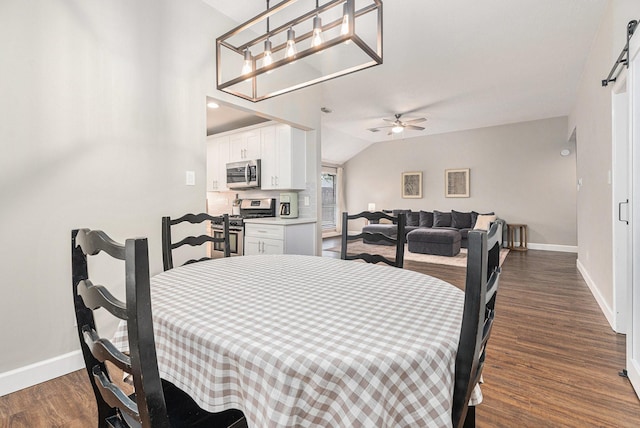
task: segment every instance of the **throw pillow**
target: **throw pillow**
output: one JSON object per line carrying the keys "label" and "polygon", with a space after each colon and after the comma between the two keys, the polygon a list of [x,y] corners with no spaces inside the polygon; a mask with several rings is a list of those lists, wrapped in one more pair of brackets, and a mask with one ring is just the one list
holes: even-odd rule
{"label": "throw pillow", "polygon": [[407,212],[406,221],[406,225],[409,226],[419,226],[420,220],[420,213],[418,212],[412,212],[410,210],[408,214]]}
{"label": "throw pillow", "polygon": [[435,210],[434,211],[434,220],[433,227],[450,227],[451,225],[451,213],[449,212],[442,212]]}
{"label": "throw pillow", "polygon": [[403,209],[396,209],[392,210],[392,216],[397,216],[400,214],[405,214],[405,224],[408,225],[411,210]]}
{"label": "throw pillow", "polygon": [[496,213],[492,212],[486,213],[481,214],[477,212],[473,211],[471,213],[471,228],[474,228],[477,220],[477,217],[480,215],[493,215]]}
{"label": "throw pillow", "polygon": [[423,227],[430,228],[433,226],[434,220],[434,216],[433,212],[423,211],[421,210],[419,213],[419,227]]}
{"label": "throw pillow", "polygon": [[458,229],[472,228],[471,217],[471,212],[460,212],[453,210],[451,212],[451,226]]}
{"label": "throw pillow", "polygon": [[495,215],[484,215],[480,214],[477,218],[476,223],[474,227],[474,230],[484,230],[484,231],[488,230],[491,223],[497,220],[497,216]]}

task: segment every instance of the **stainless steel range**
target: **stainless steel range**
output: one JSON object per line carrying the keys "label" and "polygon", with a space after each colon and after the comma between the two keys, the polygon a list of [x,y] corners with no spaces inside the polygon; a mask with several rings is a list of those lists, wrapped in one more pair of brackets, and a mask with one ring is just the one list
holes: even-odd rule
{"label": "stainless steel range", "polygon": [[[232,256],[243,255],[244,241],[244,218],[251,218],[275,217],[275,198],[262,198],[260,199],[243,199],[240,203],[240,215],[229,215],[229,235],[231,251]],[[211,234],[215,237],[223,237],[223,226],[219,223],[211,223]],[[221,243],[215,243],[212,249],[211,258],[223,257],[223,249]]]}

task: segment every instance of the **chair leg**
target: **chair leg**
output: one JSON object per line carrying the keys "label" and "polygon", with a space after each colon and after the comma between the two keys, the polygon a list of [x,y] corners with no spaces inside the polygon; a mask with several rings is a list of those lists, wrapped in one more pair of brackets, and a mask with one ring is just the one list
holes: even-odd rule
{"label": "chair leg", "polygon": [[475,406],[469,406],[467,412],[463,427],[464,428],[475,428]]}

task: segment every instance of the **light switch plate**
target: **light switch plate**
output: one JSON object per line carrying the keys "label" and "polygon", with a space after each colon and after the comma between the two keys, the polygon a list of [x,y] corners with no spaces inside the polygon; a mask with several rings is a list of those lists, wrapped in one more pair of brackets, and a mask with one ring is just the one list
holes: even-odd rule
{"label": "light switch plate", "polygon": [[195,185],[195,172],[193,171],[186,171],[186,185],[191,185],[191,186]]}

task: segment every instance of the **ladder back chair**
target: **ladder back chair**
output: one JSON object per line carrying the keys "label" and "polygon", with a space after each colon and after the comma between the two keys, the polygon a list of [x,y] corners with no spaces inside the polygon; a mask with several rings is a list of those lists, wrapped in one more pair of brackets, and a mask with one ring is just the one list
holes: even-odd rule
{"label": "ladder back chair", "polygon": [[468,235],[468,254],[463,315],[461,330],[455,365],[455,380],[453,397],[452,422],[454,428],[466,428],[475,427],[475,406],[469,406],[469,401],[472,393],[481,378],[486,354],[486,346],[490,336],[495,314],[495,304],[501,270],[499,263],[503,226],[503,222],[495,222],[490,228],[488,232],[480,231],[471,231]]}
{"label": "ladder back chair", "polygon": [[[223,244],[224,257],[230,257],[229,218],[227,213],[221,216],[214,216],[204,213],[198,214],[188,214],[176,219],[172,219],[168,216],[162,217],[162,242],[163,266],[165,271],[174,268],[173,254],[173,250],[186,245],[194,247],[210,242],[214,245],[219,244]],[[223,236],[218,238],[205,234],[197,236],[189,236],[177,242],[172,242],[172,237],[171,228],[181,223],[200,224],[206,221],[219,223],[223,225]],[[191,259],[182,264],[184,265],[211,259],[210,257],[205,257],[198,259]]]}
{"label": "ladder back chair", "polygon": [[[342,224],[341,259],[346,260],[350,260],[361,259],[368,263],[377,263],[382,262],[392,266],[402,268],[404,259],[405,235],[405,231],[406,217],[404,213],[400,213],[396,216],[390,215],[383,212],[375,212],[365,211],[357,214],[350,215],[346,212],[343,212]],[[395,238],[379,232],[368,232],[364,231],[358,234],[349,234],[348,227],[349,220],[354,220],[364,218],[371,222],[372,221],[388,220],[397,225]],[[384,241],[395,245],[396,251],[394,260],[381,255],[368,253],[348,254],[348,242],[359,240],[370,242],[375,242]]]}
{"label": "ladder back chair", "polygon": [[[146,238],[126,239],[124,246],[114,241],[101,230],[75,229],[71,235],[72,269],[72,283],[76,318],[79,339],[88,375],[96,398],[100,428],[119,428],[134,427],[151,428],[182,427],[246,427],[246,420],[240,410],[231,409],[218,413],[210,413],[203,410],[184,392],[172,384],[161,379],[158,370],[151,309],[148,246]],[[88,256],[98,255],[101,251],[114,258],[124,261],[125,302],[118,300],[105,286],[93,284],[88,274]],[[93,311],[101,307],[119,320],[126,320],[128,336],[128,355],[119,349],[108,339],[100,336],[96,327]],[[128,395],[121,382],[114,382],[105,362],[132,376],[134,393]]]}

